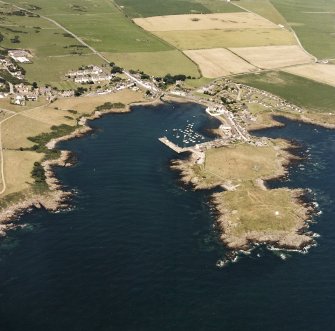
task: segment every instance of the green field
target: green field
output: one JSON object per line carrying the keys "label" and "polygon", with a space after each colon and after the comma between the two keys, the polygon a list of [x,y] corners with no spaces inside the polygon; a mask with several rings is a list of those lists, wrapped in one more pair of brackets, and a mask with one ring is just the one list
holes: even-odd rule
{"label": "green field", "polygon": [[164,76],[169,73],[173,75],[180,74],[184,74],[188,76],[196,77],[200,76],[197,66],[180,52],[177,50],[170,50],[172,51],[152,52],[126,53],[104,53],[105,56],[111,61],[129,70],[131,69],[143,71],[149,75],[160,76]]}
{"label": "green field", "polygon": [[241,0],[235,3],[237,4],[248,10],[258,14],[277,24],[281,24],[282,25],[287,26],[287,23],[285,19],[272,4],[269,0]]}
{"label": "green field", "polygon": [[[157,37],[141,29],[123,14],[111,0],[75,0],[69,3],[65,0],[54,2],[43,0],[14,1],[9,0],[13,3],[31,10],[33,5],[38,8],[33,10],[34,13],[47,16],[64,26],[98,51],[108,54],[108,58],[119,65],[134,69],[147,70],[149,74],[158,75],[169,73],[181,73],[193,76],[199,75],[196,65],[185,56],[170,45]],[[25,27],[23,33],[19,34],[21,42],[17,47],[28,48],[36,53],[35,63],[39,65],[42,72],[51,65],[51,70],[42,75],[32,66],[26,66],[28,79],[42,82],[52,82],[55,86],[63,85],[63,74],[70,69],[76,69],[82,64],[87,64],[88,57],[81,57],[77,55],[69,57],[59,57],[73,53],[87,53],[89,49],[81,47],[75,39],[70,37],[64,37],[64,31],[45,19],[33,17],[28,19],[32,20],[27,24],[28,17],[16,17],[16,25]],[[11,36],[5,36],[4,46],[9,47]],[[30,26],[41,26],[45,26],[38,32]],[[93,63],[101,63],[100,59],[94,59]]]}
{"label": "green field", "polygon": [[330,86],[297,76],[282,72],[265,72],[267,73],[255,74],[251,74],[234,77],[234,81],[267,91],[285,99],[288,101],[301,107],[315,111],[324,112],[335,112],[335,88]]}
{"label": "green field", "polygon": [[270,0],[295,31],[303,45],[309,52],[319,58],[335,58],[335,44],[334,40],[335,28],[334,20],[335,6],[335,0],[294,0]]}
{"label": "green field", "polygon": [[65,0],[54,1],[42,0],[15,1],[11,0],[9,1],[25,8],[29,8],[28,3],[42,8],[35,11],[37,14],[42,13],[58,22],[80,37],[99,51],[112,52],[124,52],[161,51],[170,50],[171,46],[161,41],[156,37],[144,31],[125,17],[114,4],[111,0],[75,0],[70,3]]}
{"label": "green field", "polygon": [[100,65],[104,62],[97,56],[93,54],[88,55],[75,55],[59,57],[43,57],[34,59],[34,64],[26,64],[22,65],[26,70],[26,77],[27,81],[31,82],[35,81],[39,84],[48,84],[52,86],[60,88],[68,86],[73,87],[74,86],[65,82],[65,74],[70,70],[77,69],[83,65],[89,65],[93,64]]}
{"label": "green field", "polygon": [[204,0],[156,0],[141,0],[143,1],[135,0],[116,0],[116,2],[127,16],[134,18],[139,17],[145,17],[170,15],[198,13],[227,12],[232,12],[241,11],[240,9],[224,1]]}

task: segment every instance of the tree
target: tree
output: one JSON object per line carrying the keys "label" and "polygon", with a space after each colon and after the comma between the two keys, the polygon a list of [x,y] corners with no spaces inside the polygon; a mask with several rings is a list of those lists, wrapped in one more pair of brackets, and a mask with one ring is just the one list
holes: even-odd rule
{"label": "tree", "polygon": [[113,74],[118,73],[122,73],[123,71],[123,69],[121,67],[115,66],[113,68],[112,66],[111,73]]}
{"label": "tree", "polygon": [[37,82],[33,82],[32,85],[33,89],[39,88],[38,87],[38,86]]}

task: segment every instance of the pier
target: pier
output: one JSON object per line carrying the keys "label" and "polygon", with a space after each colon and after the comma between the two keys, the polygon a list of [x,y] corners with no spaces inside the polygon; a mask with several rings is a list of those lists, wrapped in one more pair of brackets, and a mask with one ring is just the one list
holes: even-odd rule
{"label": "pier", "polygon": [[183,152],[190,151],[191,151],[191,148],[184,148],[180,147],[172,142],[166,137],[162,137],[158,140],[179,154]]}
{"label": "pier", "polygon": [[205,151],[208,149],[212,148],[216,148],[228,145],[228,141],[225,139],[217,139],[210,141],[194,145],[195,146],[185,147],[183,148],[177,145],[172,142],[166,137],[160,137],[162,138],[158,138],[158,140],[174,151],[179,154],[184,152],[188,152],[192,153],[195,158],[195,163],[198,164],[203,164],[205,161]]}

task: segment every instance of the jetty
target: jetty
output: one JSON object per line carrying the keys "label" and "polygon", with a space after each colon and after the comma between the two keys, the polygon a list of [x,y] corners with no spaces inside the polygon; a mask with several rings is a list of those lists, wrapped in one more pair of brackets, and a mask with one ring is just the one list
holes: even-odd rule
{"label": "jetty", "polygon": [[179,154],[184,152],[191,151],[191,148],[183,148],[175,144],[166,137],[162,137],[158,139],[161,142],[171,149],[175,151],[175,152]]}

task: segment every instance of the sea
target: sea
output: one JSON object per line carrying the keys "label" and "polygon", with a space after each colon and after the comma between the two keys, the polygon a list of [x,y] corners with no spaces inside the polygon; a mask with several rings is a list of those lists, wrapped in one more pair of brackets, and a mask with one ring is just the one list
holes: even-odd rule
{"label": "sea", "polygon": [[157,140],[164,135],[181,146],[213,139],[210,130],[220,125],[215,118],[208,116],[202,106],[190,103],[166,103],[158,106],[136,106],[131,113],[108,115],[90,123],[94,129],[93,133],[82,138],[61,143],[59,147],[73,152],[77,161],[73,168],[57,168],[56,173],[66,189],[74,192],[69,209],[54,213],[36,209],[17,220],[17,226],[0,239],[0,331],[105,331],[212,330],[239,331],[246,330],[335,331],[335,131],[278,117],[285,127],[257,131],[256,135],[293,140],[301,146],[296,152],[303,158],[290,164],[287,177],[267,183],[271,187],[308,188],[318,212],[312,218],[311,230],[318,234],[317,244],[306,253],[275,251],[260,246],[249,255],[241,256],[236,262],[219,267],[227,252],[221,242],[215,224],[216,215],[209,202],[210,191],[194,191],[181,185],[177,174],[169,169],[170,160],[181,157]]}

